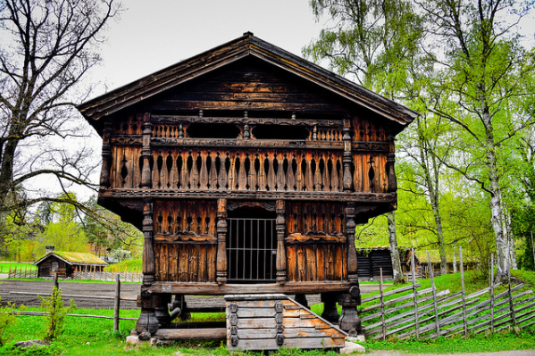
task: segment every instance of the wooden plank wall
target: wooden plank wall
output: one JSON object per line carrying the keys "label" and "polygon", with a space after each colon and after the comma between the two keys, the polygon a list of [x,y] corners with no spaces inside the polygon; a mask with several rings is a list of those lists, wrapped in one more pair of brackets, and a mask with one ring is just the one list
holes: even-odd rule
{"label": "wooden plank wall", "polygon": [[345,228],[344,204],[336,203],[324,203],[320,204],[312,203],[288,202],[286,210],[287,234],[286,242],[287,270],[288,280],[292,282],[313,281],[341,281],[347,279],[347,240],[343,233]]}
{"label": "wooden plank wall", "polygon": [[154,241],[156,280],[161,281],[192,282],[216,282],[216,254],[217,250],[216,223],[217,201],[200,201],[155,201],[154,206]]}

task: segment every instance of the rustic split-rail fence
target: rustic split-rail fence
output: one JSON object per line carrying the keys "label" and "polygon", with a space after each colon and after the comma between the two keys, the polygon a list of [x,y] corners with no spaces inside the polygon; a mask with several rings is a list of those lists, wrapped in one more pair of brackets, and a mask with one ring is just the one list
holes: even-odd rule
{"label": "rustic split-rail fence", "polygon": [[[496,288],[502,283],[494,283],[493,257],[491,261],[489,287],[466,295],[464,272],[462,265],[462,248],[460,252],[461,264],[461,292],[452,294],[448,289],[440,291],[436,289],[432,267],[430,277],[431,287],[422,289],[416,277],[412,278],[412,285],[385,292],[383,287],[381,274],[379,294],[363,299],[359,312],[366,337],[376,339],[385,339],[389,338],[404,339],[412,337],[421,338],[434,338],[438,336],[446,336],[474,334],[485,332],[499,332],[508,328],[526,329],[535,325],[535,294],[532,289],[521,291],[526,286],[522,283],[512,287],[509,279],[507,290],[496,294]],[[411,264],[413,276],[415,275],[414,266],[414,258]],[[392,298],[398,294],[402,296]]]}
{"label": "rustic split-rail fence", "polygon": [[[136,268],[130,271],[126,267],[123,272],[118,268],[112,268],[108,271],[103,271],[93,266],[88,266],[85,268],[76,268],[71,279],[78,280],[109,281],[114,281],[117,275],[121,282],[137,282],[141,283],[142,279],[142,273],[141,268]],[[20,267],[10,268],[7,274],[7,279],[38,278],[38,269],[28,268],[26,265],[24,268]]]}

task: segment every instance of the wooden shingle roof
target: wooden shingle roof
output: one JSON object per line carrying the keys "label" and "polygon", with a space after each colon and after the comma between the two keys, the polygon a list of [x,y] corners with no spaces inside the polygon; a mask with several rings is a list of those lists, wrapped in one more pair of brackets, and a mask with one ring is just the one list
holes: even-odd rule
{"label": "wooden shingle roof", "polygon": [[251,56],[262,60],[334,93],[343,98],[366,108],[385,118],[394,122],[403,127],[412,121],[419,114],[403,106],[300,57],[262,40],[248,31],[241,37],[161,70],[79,105],[78,109],[100,133],[102,124],[102,118],[134,105],[174,87],[246,57]]}

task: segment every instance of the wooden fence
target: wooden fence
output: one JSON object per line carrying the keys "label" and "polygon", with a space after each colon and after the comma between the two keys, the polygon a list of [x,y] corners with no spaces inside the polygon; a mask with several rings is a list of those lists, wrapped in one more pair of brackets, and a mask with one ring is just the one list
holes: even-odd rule
{"label": "wooden fence", "polygon": [[[98,270],[97,268],[89,266],[88,268],[76,268],[71,278],[75,280],[84,280],[107,281],[113,281],[117,274],[122,282],[142,282],[142,275],[141,268],[128,271],[126,268],[123,272],[118,269],[110,268],[110,271],[106,271]],[[9,279],[38,278],[38,269],[19,268],[15,267],[16,268],[10,268],[7,274]]]}
{"label": "wooden fence", "polygon": [[[518,292],[525,286],[522,284],[512,287],[509,279],[507,291],[495,295],[495,288],[500,285],[493,282],[493,268],[491,268],[489,287],[471,294],[465,294],[464,270],[461,266],[461,292],[451,294],[449,290],[437,291],[432,268],[429,269],[430,273],[431,288],[417,290],[421,287],[416,278],[412,278],[412,285],[384,293],[381,274],[379,295],[373,296],[362,300],[363,304],[376,301],[378,303],[361,307],[359,312],[366,337],[383,340],[390,336],[394,336],[398,339],[404,339],[414,336],[418,338],[433,338],[439,336],[447,336],[472,333],[476,334],[487,331],[498,332],[510,327],[522,329],[535,325],[535,321],[531,321],[535,316],[535,294],[532,289],[522,292]],[[385,301],[385,298],[406,292],[412,292],[396,298]],[[462,267],[462,249],[460,249],[460,258]],[[411,273],[415,274],[413,266]],[[488,299],[482,298],[488,294]],[[414,259],[410,264],[414,266]]]}
{"label": "wooden fence", "polygon": [[[69,295],[65,294],[61,297],[71,298],[92,299],[114,299],[114,315],[113,317],[97,315],[81,314],[66,314],[67,316],[78,317],[85,317],[107,319],[113,319],[114,321],[113,331],[115,332],[119,330],[119,320],[139,320],[136,318],[120,318],[120,301],[136,301],[136,298],[127,298],[121,297],[121,289],[120,287],[121,283],[119,274],[116,274],[116,280],[115,296],[99,296],[77,295]],[[39,312],[17,311],[16,314],[21,315],[45,316],[49,313]],[[27,295],[47,297],[51,295],[24,292],[10,292],[10,294]],[[55,286],[59,288],[56,274],[54,281]]]}

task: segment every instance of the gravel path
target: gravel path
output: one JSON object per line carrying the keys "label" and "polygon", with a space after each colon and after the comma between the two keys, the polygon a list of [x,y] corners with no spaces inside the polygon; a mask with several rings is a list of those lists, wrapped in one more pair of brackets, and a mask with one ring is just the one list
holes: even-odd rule
{"label": "gravel path", "polygon": [[[73,299],[78,307],[85,308],[113,308],[113,300],[109,299],[85,299],[82,297],[67,297],[67,295],[86,296],[106,296],[113,297],[115,292],[115,285],[111,283],[77,283],[67,282],[63,283],[59,282],[65,299]],[[25,281],[4,279],[0,281],[0,291],[1,303],[13,302],[17,305],[23,304],[27,306],[40,306],[40,301],[37,296],[14,294],[10,294],[10,292],[23,292],[49,294],[52,289],[53,281]],[[224,301],[223,296],[187,296],[186,299],[189,307],[204,306],[208,306],[215,307],[224,306]],[[136,298],[140,290],[140,284],[121,284],[121,296],[127,298]],[[136,301],[121,301],[121,308],[126,309],[137,309]],[[378,289],[378,285],[361,285],[361,289],[362,293],[368,293]],[[309,305],[321,302],[319,294],[307,295]]]}

